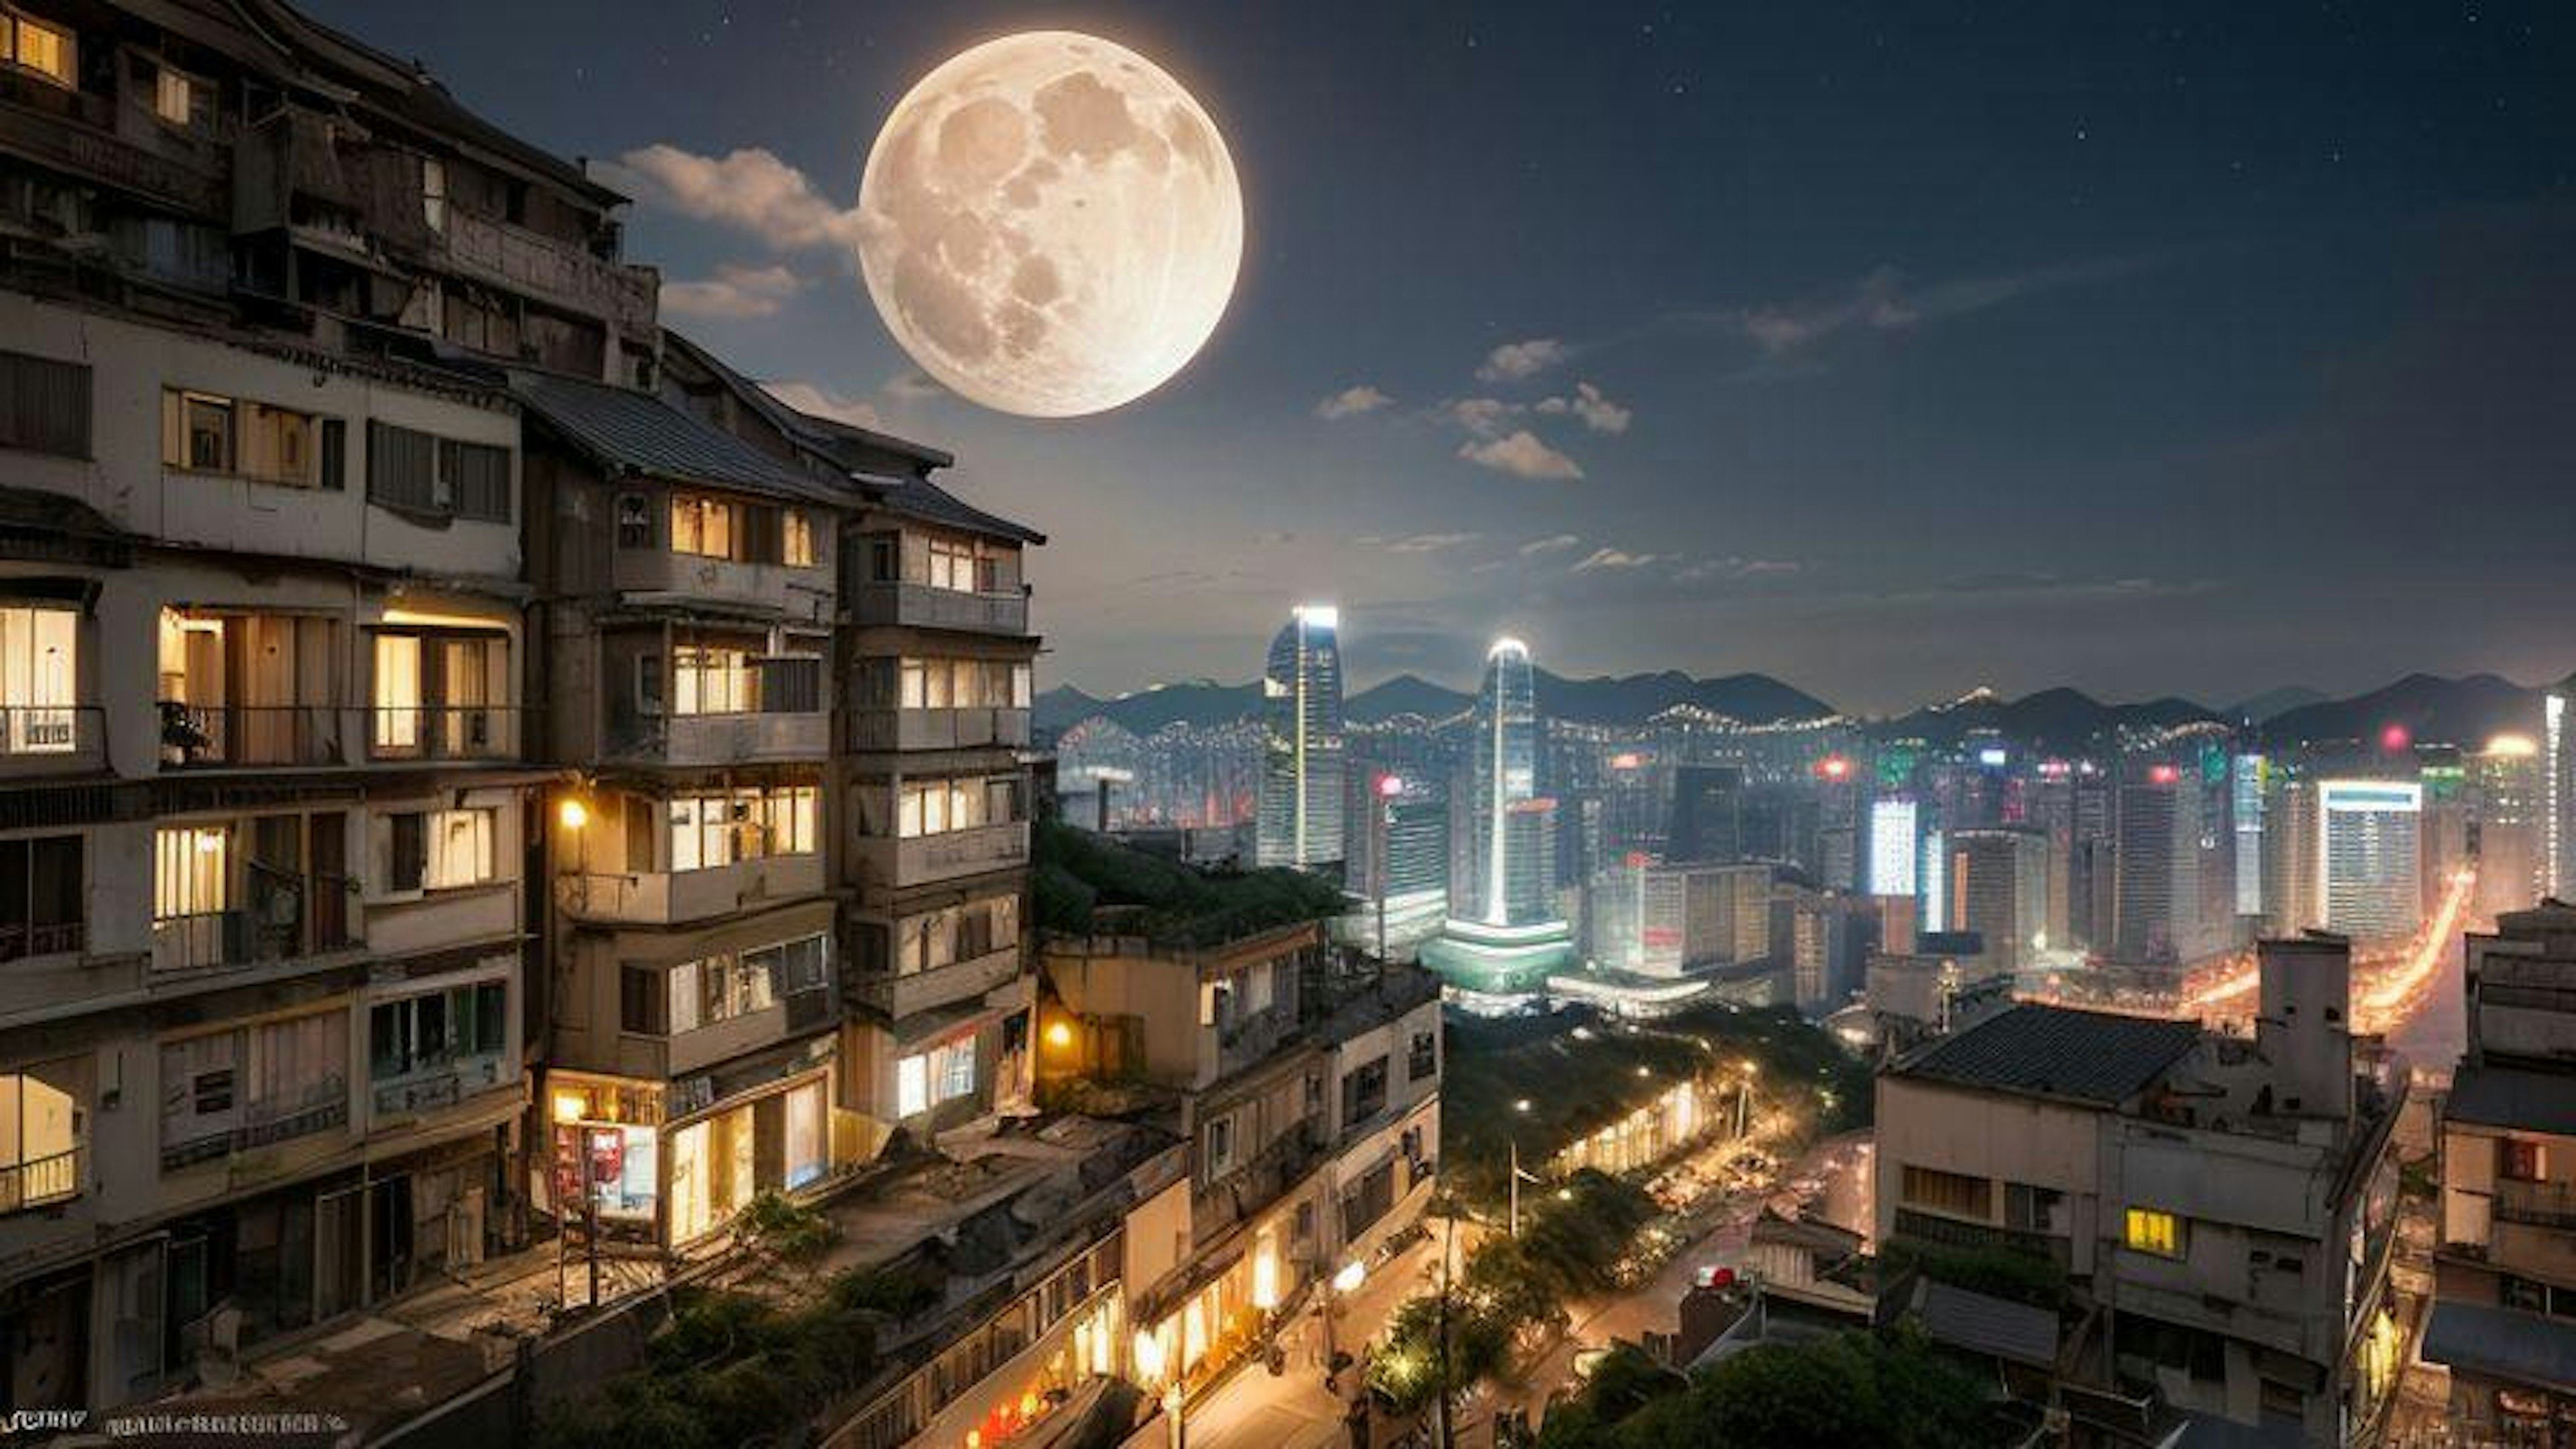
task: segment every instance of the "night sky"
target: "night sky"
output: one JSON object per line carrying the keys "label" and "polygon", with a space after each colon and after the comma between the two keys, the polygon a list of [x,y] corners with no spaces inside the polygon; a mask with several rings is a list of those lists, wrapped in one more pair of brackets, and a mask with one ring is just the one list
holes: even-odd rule
{"label": "night sky", "polygon": [[[663,267],[665,316],[760,379],[957,452],[956,489],[1052,535],[1032,569],[1051,682],[1104,692],[1197,675],[1249,678],[1291,603],[1337,598],[1354,681],[1407,671],[1464,684],[1492,633],[1518,633],[1559,673],[1766,670],[1851,709],[1891,709],[1979,684],[2227,700],[2286,683],[2358,691],[2412,669],[2557,679],[2576,661],[2576,11],[2561,5],[2107,5],[811,4],[717,6],[313,0],[316,14],[437,73],[472,107],[549,148],[630,165],[629,257]],[[1216,339],[1173,384],[1111,415],[1060,423],[1003,417],[920,385],[833,238],[880,120],[919,76],[976,40],[1032,27],[1090,30],[1136,48],[1184,80],[1219,121],[1243,175],[1251,226],[1242,282]],[[685,159],[742,152],[713,189],[668,182]]]}

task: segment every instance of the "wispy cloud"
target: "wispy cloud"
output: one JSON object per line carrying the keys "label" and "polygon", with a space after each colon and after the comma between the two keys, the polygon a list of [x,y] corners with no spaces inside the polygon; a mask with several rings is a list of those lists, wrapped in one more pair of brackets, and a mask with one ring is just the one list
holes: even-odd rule
{"label": "wispy cloud", "polygon": [[1472,397],[1444,402],[1434,411],[1437,418],[1455,425],[1480,438],[1490,438],[1502,435],[1511,421],[1527,411],[1525,405],[1488,397]]}
{"label": "wispy cloud", "polygon": [[1485,536],[1479,532],[1447,532],[1419,534],[1401,538],[1365,540],[1389,553],[1406,554],[1426,554],[1464,546],[1480,541]]}
{"label": "wispy cloud", "polygon": [[1535,410],[1544,415],[1575,415],[1594,433],[1624,434],[1633,419],[1633,411],[1608,399],[1595,384],[1585,381],[1577,383],[1573,397],[1549,397],[1535,405]]}
{"label": "wispy cloud", "polygon": [[1664,561],[1666,556],[1652,553],[1632,554],[1613,548],[1598,548],[1573,566],[1572,572],[1585,573],[1603,570],[1632,570],[1642,568]]}
{"label": "wispy cloud", "polygon": [[1554,449],[1524,428],[1499,437],[1470,440],[1460,445],[1458,456],[1481,467],[1526,479],[1561,481],[1582,479],[1586,473],[1575,461]]}
{"label": "wispy cloud", "polygon": [[2034,295],[2135,274],[2160,264],[2160,257],[2132,256],[2058,265],[2019,272],[1914,284],[1893,267],[1878,267],[1845,288],[1793,302],[1752,307],[1733,312],[1688,314],[1679,320],[1732,327],[1773,355],[1804,349],[1850,329],[1896,331],[1983,311]]}
{"label": "wispy cloud", "polygon": [[1581,537],[1568,532],[1530,540],[1520,545],[1517,552],[1524,557],[1534,557],[1573,548],[1581,543]]}
{"label": "wispy cloud", "polygon": [[1568,357],[1568,349],[1561,341],[1551,338],[1536,338],[1499,345],[1492,349],[1477,370],[1477,379],[1491,383],[1525,380],[1557,365]]}
{"label": "wispy cloud", "polygon": [[917,371],[908,371],[889,378],[883,389],[887,396],[904,401],[925,401],[947,396],[947,389],[924,373]]}
{"label": "wispy cloud", "polygon": [[864,398],[840,393],[806,381],[781,380],[760,383],[764,391],[788,406],[802,412],[873,430],[883,427],[882,419],[876,408]]}
{"label": "wispy cloud", "polygon": [[1372,385],[1360,384],[1343,389],[1321,400],[1314,408],[1316,416],[1328,420],[1336,420],[1369,413],[1388,406],[1394,401],[1389,395]]}
{"label": "wispy cloud", "polygon": [[1685,565],[1674,572],[1673,581],[1678,584],[1693,584],[1719,580],[1733,580],[1785,576],[1801,573],[1804,566],[1797,561],[1730,556],[1722,558],[1703,559]]}
{"label": "wispy cloud", "polygon": [[776,251],[835,250],[854,262],[860,227],[857,209],[836,206],[815,189],[804,173],[764,148],[745,148],[714,158],[661,143],[625,152],[618,163],[601,167],[605,179],[640,200],[696,219],[727,225],[756,237]]}
{"label": "wispy cloud", "polygon": [[757,268],[721,263],[712,279],[663,282],[660,292],[661,309],[677,316],[704,319],[741,319],[773,316],[804,287],[804,281],[783,264]]}

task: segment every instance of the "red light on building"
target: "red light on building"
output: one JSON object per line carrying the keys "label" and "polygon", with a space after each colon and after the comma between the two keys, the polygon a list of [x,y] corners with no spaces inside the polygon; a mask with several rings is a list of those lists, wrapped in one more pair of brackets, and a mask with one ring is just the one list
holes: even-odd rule
{"label": "red light on building", "polygon": [[2175,765],[2159,763],[2151,767],[2148,774],[2150,782],[2157,785],[2173,785],[2180,779],[2179,769]]}
{"label": "red light on building", "polygon": [[2403,724],[2391,723],[2382,730],[2380,737],[2382,750],[2393,753],[2404,751],[2411,746],[2411,734]]}
{"label": "red light on building", "polygon": [[2063,778],[2070,774],[2071,770],[2067,761],[2052,759],[2042,762],[2037,768],[2038,774],[2046,778]]}
{"label": "red light on building", "polygon": [[1824,779],[1838,781],[1847,778],[1851,773],[1852,765],[1849,759],[1837,755],[1824,757],[1817,762],[1814,768],[1817,775]]}
{"label": "red light on building", "polygon": [[1392,798],[1401,794],[1405,788],[1405,781],[1399,776],[1389,774],[1378,777],[1377,792],[1383,797]]}
{"label": "red light on building", "polygon": [[1609,760],[1609,767],[1615,770],[1628,771],[1640,768],[1643,763],[1643,756],[1635,752],[1623,752],[1613,755]]}
{"label": "red light on building", "polygon": [[1631,851],[1626,854],[1624,862],[1628,869],[1642,869],[1651,864],[1652,858],[1648,853],[1637,851]]}

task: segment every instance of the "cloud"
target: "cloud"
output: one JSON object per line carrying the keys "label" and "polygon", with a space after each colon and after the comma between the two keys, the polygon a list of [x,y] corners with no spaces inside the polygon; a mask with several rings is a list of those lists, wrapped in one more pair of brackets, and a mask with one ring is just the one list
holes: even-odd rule
{"label": "cloud", "polygon": [[2032,295],[2129,275],[2160,265],[2162,258],[2120,257],[1913,286],[1893,267],[1876,268],[1842,291],[1797,302],[1749,308],[1739,312],[1687,319],[1731,325],[1769,353],[1778,354],[1805,348],[1852,328],[1893,331],[1981,311]]}
{"label": "cloud", "polygon": [[1370,413],[1390,405],[1394,401],[1389,395],[1372,385],[1361,384],[1348,387],[1321,400],[1314,409],[1316,416],[1329,421]]}
{"label": "cloud", "polygon": [[1583,469],[1573,460],[1552,448],[1525,428],[1502,437],[1480,440],[1472,439],[1460,446],[1458,456],[1479,466],[1521,478],[1543,480],[1575,480],[1585,477]]}
{"label": "cloud", "polygon": [[1564,533],[1531,540],[1520,545],[1518,551],[1523,557],[1533,557],[1572,548],[1579,545],[1582,540],[1578,535]]}
{"label": "cloud", "polygon": [[947,396],[947,389],[920,371],[910,371],[896,375],[885,383],[883,390],[890,397],[905,401],[923,401]]}
{"label": "cloud", "polygon": [[1424,554],[1467,545],[1481,540],[1484,535],[1478,532],[1450,532],[1421,534],[1389,541],[1382,541],[1380,545],[1388,552],[1404,554]]}
{"label": "cloud", "polygon": [[1438,410],[1440,416],[1480,438],[1492,438],[1500,435],[1509,421],[1526,411],[1524,405],[1487,397],[1476,397],[1447,402]]}
{"label": "cloud", "polygon": [[755,268],[721,263],[712,279],[692,281],[665,281],[660,289],[661,310],[682,317],[732,319],[773,316],[804,287],[804,281],[784,265]]}
{"label": "cloud", "polygon": [[1529,378],[1562,362],[1569,355],[1566,346],[1557,339],[1539,338],[1504,344],[1493,348],[1475,374],[1479,380],[1490,382],[1516,381]]}
{"label": "cloud", "polygon": [[804,380],[766,381],[760,385],[768,394],[782,403],[801,412],[872,430],[880,429],[884,424],[877,410],[863,398],[840,394]]}
{"label": "cloud", "polygon": [[1578,381],[1573,398],[1550,397],[1537,404],[1535,411],[1545,415],[1573,415],[1579,417],[1588,429],[1596,433],[1617,434],[1625,432],[1633,418],[1632,410],[1609,400],[1595,384]]}
{"label": "cloud", "polygon": [[1678,584],[1691,584],[1717,580],[1734,580],[1793,575],[1803,571],[1803,565],[1795,561],[1729,556],[1724,558],[1705,559],[1686,565],[1674,573],[1673,581]]}
{"label": "cloud", "polygon": [[1666,556],[1655,554],[1632,554],[1613,548],[1603,547],[1596,550],[1574,565],[1572,571],[1578,574],[1602,570],[1631,570],[1644,567],[1662,561]]}
{"label": "cloud", "polygon": [[660,143],[624,153],[619,162],[602,168],[603,178],[645,202],[700,220],[727,225],[755,236],[777,251],[830,249],[854,261],[861,226],[856,208],[839,208],[818,192],[802,172],[764,148],[737,149],[721,157],[707,157]]}

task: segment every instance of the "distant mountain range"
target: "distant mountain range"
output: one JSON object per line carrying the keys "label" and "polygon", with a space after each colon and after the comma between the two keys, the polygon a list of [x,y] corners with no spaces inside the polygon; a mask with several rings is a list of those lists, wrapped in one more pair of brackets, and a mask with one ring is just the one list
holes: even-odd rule
{"label": "distant mountain range", "polygon": [[[1986,690],[1870,724],[1872,734],[1949,744],[1972,730],[1989,729],[2027,745],[2068,751],[2121,726],[2165,727],[2201,720],[2248,721],[2271,744],[2370,738],[2391,724],[2402,725],[2417,741],[2478,745],[2497,733],[2538,731],[2541,692],[2486,673],[2452,679],[2418,673],[2362,695],[2337,700],[2304,686],[2271,690],[2218,710],[2176,696],[2136,702],[2105,702],[2071,688],[2054,688],[2011,700]],[[1613,725],[1640,726],[1664,711],[1687,705],[1748,723],[1819,720],[1835,715],[1834,706],[1765,674],[1700,679],[1679,671],[1573,680],[1541,670],[1536,675],[1537,706],[1544,717]],[[1038,695],[1033,716],[1040,730],[1060,731],[1096,715],[1143,736],[1172,723],[1211,726],[1252,718],[1260,703],[1260,685],[1197,680],[1102,699],[1065,685]],[[1354,693],[1345,701],[1346,716],[1356,724],[1377,724],[1407,714],[1436,722],[1472,710],[1474,696],[1407,673]]]}

